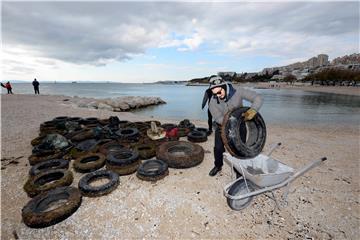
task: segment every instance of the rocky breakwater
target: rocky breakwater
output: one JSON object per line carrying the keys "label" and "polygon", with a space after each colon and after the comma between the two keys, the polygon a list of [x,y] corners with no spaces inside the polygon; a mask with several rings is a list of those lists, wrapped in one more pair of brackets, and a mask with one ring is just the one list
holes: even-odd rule
{"label": "rocky breakwater", "polygon": [[96,109],[102,109],[117,112],[128,111],[132,109],[136,109],[146,107],[152,105],[157,105],[167,103],[158,97],[152,97],[130,96],[126,96],[124,97],[110,98],[106,99],[84,98],[75,97],[67,100],[66,102],[70,103],[79,107],[85,108]]}

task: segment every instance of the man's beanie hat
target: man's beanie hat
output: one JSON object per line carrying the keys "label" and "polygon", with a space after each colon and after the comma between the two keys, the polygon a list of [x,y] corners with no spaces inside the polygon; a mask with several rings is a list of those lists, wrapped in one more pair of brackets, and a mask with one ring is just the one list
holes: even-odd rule
{"label": "man's beanie hat", "polygon": [[220,87],[226,85],[225,81],[220,77],[218,76],[213,76],[215,77],[211,77],[209,80],[210,87],[209,88],[211,89],[216,87]]}

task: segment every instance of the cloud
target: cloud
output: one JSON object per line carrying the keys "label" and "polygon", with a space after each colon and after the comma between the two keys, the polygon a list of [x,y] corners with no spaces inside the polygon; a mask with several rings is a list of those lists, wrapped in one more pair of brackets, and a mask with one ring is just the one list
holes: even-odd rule
{"label": "cloud", "polygon": [[2,34],[3,48],[20,48],[29,50],[33,56],[48,59],[44,64],[51,64],[60,61],[70,63],[104,66],[115,61],[128,61],[137,56],[146,54],[147,50],[153,48],[174,48],[180,51],[200,51],[204,45],[208,53],[240,56],[249,55],[268,55],[294,59],[324,52],[334,56],[357,51],[359,39],[359,2],[323,2],[289,3],[284,2],[270,3],[209,3],[121,2],[4,2],[2,8]]}

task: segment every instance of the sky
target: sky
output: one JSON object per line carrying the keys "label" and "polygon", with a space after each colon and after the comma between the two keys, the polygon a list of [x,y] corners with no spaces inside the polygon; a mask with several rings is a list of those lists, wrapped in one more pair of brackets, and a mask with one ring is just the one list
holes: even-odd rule
{"label": "sky", "polygon": [[2,2],[1,10],[2,70],[2,80],[17,80],[32,81],[34,77],[41,81],[109,81],[138,83],[171,80],[188,80],[194,78],[209,76],[220,71],[257,72],[266,67],[275,67],[306,60],[321,53],[328,54],[330,60],[336,57],[359,52],[359,2],[245,2],[123,2],[31,2]]}

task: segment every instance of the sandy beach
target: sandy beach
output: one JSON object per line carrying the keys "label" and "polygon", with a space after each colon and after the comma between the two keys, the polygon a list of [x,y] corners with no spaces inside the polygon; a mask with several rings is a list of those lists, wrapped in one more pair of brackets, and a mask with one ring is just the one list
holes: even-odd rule
{"label": "sandy beach", "polygon": [[[213,147],[214,135],[210,136],[208,141],[200,144],[205,149],[205,159],[199,166],[188,169],[169,169],[169,176],[155,183],[141,181],[135,175],[121,176],[119,187],[109,195],[97,198],[83,197],[82,205],[72,216],[60,223],[50,227],[41,229],[29,229],[21,220],[21,210],[29,199],[23,189],[30,168],[28,158],[32,149],[30,141],[38,135],[39,125],[43,122],[58,116],[68,116],[108,118],[110,116],[118,116],[120,120],[140,121],[152,119],[127,112],[116,112],[78,108],[64,102],[64,96],[1,95],[1,239],[80,239],[126,239],[130,238],[187,239],[192,238],[233,239],[358,239],[360,222],[359,141],[360,131],[359,126],[327,125],[267,125],[268,136],[264,151],[269,150],[271,145],[281,141],[283,145],[273,153],[274,157],[297,169],[311,161],[325,156],[329,159],[322,165],[312,170],[292,183],[288,199],[288,206],[277,210],[272,200],[263,195],[255,198],[250,206],[240,212],[230,210],[222,193],[222,187],[232,180],[230,167],[224,165],[222,172],[215,177],[209,177],[208,173],[213,165]],[[73,171],[75,178],[72,186],[76,186],[82,174]],[[162,123],[177,123],[181,120],[157,119]],[[18,158],[19,163],[6,165],[9,158]],[[193,121],[198,127],[206,127],[206,122]],[[356,96],[360,90],[353,88],[345,88],[352,91]],[[279,189],[277,196],[281,194]]]}

